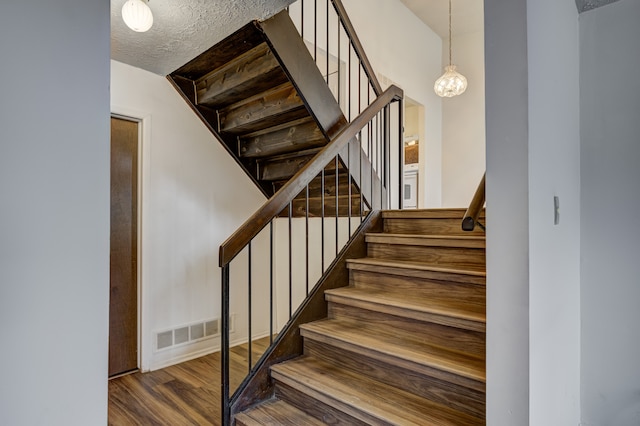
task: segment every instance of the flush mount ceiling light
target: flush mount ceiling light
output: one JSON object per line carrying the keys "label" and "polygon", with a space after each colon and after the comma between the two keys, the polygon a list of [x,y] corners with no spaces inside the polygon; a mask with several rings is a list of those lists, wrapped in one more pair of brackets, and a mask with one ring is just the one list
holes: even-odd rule
{"label": "flush mount ceiling light", "polygon": [[456,66],[452,64],[452,23],[451,25],[452,17],[452,9],[451,0],[449,0],[449,65],[445,68],[445,72],[441,77],[437,79],[434,85],[434,90],[437,95],[441,97],[452,97],[464,93],[467,87],[467,81],[465,77],[456,71]]}
{"label": "flush mount ceiling light", "polygon": [[124,5],[122,9],[122,16],[124,21],[128,27],[137,32],[145,32],[149,30],[153,24],[153,16],[148,4],[148,0],[128,0]]}

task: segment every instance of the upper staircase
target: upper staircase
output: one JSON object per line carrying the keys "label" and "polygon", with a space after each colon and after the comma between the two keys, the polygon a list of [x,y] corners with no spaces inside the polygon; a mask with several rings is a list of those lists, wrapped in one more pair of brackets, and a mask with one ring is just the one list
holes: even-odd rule
{"label": "upper staircase", "polygon": [[304,339],[304,353],[301,357],[271,366],[271,376],[276,385],[274,397],[236,416],[236,424],[247,426],[275,424],[290,425],[316,424],[383,425],[485,425],[485,238],[481,230],[463,234],[459,224],[465,210],[442,210],[382,211],[383,232],[366,233],[367,257],[346,260],[349,273],[349,286],[325,291],[328,310],[328,318],[301,325],[301,333]]}
{"label": "upper staircase", "polygon": [[[272,196],[325,146],[348,122],[286,11],[262,22],[251,22],[168,76],[170,80],[211,131],[220,139],[227,150],[268,199]],[[311,216],[318,216],[324,204],[324,198],[331,199],[332,204],[326,207],[327,211],[345,217],[351,199],[351,212],[360,212],[361,200],[357,183],[349,180],[343,161],[327,165],[322,176],[315,178],[309,194],[300,193],[292,209],[292,216],[303,216],[308,209]]]}

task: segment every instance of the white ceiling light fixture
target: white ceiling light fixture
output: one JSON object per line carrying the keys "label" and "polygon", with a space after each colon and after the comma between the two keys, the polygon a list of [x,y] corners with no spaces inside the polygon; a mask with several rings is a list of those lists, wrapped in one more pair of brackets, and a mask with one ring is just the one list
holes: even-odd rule
{"label": "white ceiling light fixture", "polygon": [[461,95],[467,89],[467,79],[462,75],[456,71],[456,66],[452,64],[452,4],[452,0],[449,0],[449,65],[445,67],[445,72],[441,77],[437,79],[434,85],[434,90],[437,95],[441,97],[451,97]]}
{"label": "white ceiling light fixture", "polygon": [[153,16],[151,10],[148,5],[148,0],[128,0],[124,5],[122,9],[122,17],[127,26],[134,31],[139,32],[146,32],[153,26]]}

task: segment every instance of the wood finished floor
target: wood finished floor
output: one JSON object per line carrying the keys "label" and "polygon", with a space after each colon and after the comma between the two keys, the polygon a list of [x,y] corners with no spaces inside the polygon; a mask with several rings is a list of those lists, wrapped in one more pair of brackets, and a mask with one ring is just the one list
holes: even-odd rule
{"label": "wood finished floor", "polygon": [[[221,393],[220,376],[220,352],[149,373],[136,373],[109,380],[109,405],[108,424],[113,426],[136,425],[169,425],[173,426],[192,425],[220,425],[220,397]],[[248,368],[248,349],[246,344],[231,349],[230,360],[231,392],[236,389],[245,376]],[[269,344],[269,337],[252,342],[252,361],[254,365]]]}

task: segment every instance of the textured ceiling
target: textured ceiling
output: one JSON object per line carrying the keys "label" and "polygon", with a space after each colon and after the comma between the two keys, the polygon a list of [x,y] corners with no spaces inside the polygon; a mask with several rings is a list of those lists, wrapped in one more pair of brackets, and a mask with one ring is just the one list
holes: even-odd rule
{"label": "textured ceiling", "polygon": [[286,7],[292,0],[150,0],[149,4],[154,16],[154,25],[147,33],[137,33],[129,29],[124,23],[121,16],[121,9],[126,0],[111,0],[111,58],[161,75],[168,74],[252,20],[261,20],[271,16]]}
{"label": "textured ceiling", "polygon": [[616,0],[576,0],[576,5],[579,12],[582,12],[594,9],[601,6],[618,1]]}
{"label": "textured ceiling", "polygon": [[[122,20],[121,9],[126,0],[111,0],[111,58],[162,75],[168,74],[252,20],[262,20],[280,11],[295,0],[150,0],[149,5],[154,15],[154,24],[150,31],[143,33],[137,33],[129,29]],[[448,37],[448,0],[400,0],[417,16],[443,38]],[[483,30],[483,0],[453,0],[453,33],[458,34]],[[579,12],[590,10],[618,0],[575,0]]]}

